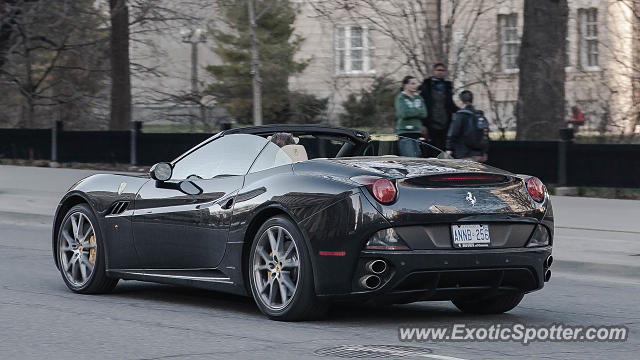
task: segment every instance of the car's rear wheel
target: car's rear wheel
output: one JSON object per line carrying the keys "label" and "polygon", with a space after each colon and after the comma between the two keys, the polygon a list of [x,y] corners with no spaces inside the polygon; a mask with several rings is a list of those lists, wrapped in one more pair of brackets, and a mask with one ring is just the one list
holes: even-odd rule
{"label": "car's rear wheel", "polygon": [[250,285],[253,297],[263,313],[275,320],[290,321],[314,319],[325,315],[328,305],[320,300],[315,296],[314,281],[309,252],[301,233],[295,224],[288,218],[284,216],[276,216],[269,219],[260,227],[253,241],[248,262],[248,270]]}
{"label": "car's rear wheel", "polygon": [[104,252],[104,246],[98,222],[92,210],[85,204],[80,204],[71,208],[64,218],[58,231],[57,250],[59,269],[66,284],[73,292],[89,294],[109,292],[116,286],[118,279],[109,278],[106,274],[106,268]]}
{"label": "car's rear wheel", "polygon": [[523,298],[524,294],[523,292],[510,292],[479,300],[457,299],[452,300],[452,302],[457,308],[466,313],[483,314],[500,314],[511,310],[519,304]]}

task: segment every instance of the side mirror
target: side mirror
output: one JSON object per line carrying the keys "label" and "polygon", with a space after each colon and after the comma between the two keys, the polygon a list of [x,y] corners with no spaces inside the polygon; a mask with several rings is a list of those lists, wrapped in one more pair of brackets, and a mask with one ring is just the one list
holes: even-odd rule
{"label": "side mirror", "polygon": [[170,179],[172,175],[172,168],[170,164],[162,162],[154,165],[150,170],[149,174],[151,178],[157,181],[166,181]]}

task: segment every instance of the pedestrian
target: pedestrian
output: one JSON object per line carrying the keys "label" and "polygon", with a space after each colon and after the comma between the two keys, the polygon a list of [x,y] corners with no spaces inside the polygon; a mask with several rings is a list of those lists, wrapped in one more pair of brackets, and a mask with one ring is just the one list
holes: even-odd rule
{"label": "pedestrian", "polygon": [[436,63],[433,67],[433,74],[430,78],[425,78],[419,89],[421,95],[425,102],[428,113],[426,124],[428,131],[429,140],[432,145],[440,149],[444,149],[448,130],[452,117],[459,109],[455,104],[453,100],[453,89],[451,81],[446,80],[447,68],[445,64],[441,63]]}
{"label": "pedestrian", "polygon": [[454,118],[448,131],[446,142],[446,149],[448,153],[458,159],[464,159],[482,162],[486,162],[489,142],[489,127],[488,122],[483,112],[474,108],[473,103],[473,92],[466,90],[460,93],[459,97],[464,106],[464,108],[456,112]]}
{"label": "pedestrian", "polygon": [[571,127],[576,133],[579,129],[579,128],[585,124],[585,118],[583,113],[578,106],[575,105],[571,107],[571,111],[572,113],[568,122],[570,125],[571,123]]}
{"label": "pedestrian", "polygon": [[400,137],[398,143],[398,149],[401,156],[418,157],[420,153],[419,143],[414,140],[427,135],[427,129],[425,125],[425,120],[427,116],[427,111],[424,100],[417,92],[419,83],[414,76],[405,76],[402,81],[401,92],[395,97],[396,123],[396,132]]}

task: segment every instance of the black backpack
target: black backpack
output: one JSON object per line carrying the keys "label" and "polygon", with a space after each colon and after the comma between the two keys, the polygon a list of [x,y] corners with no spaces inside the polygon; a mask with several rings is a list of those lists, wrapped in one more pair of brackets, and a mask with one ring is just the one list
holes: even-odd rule
{"label": "black backpack", "polygon": [[463,124],[464,132],[464,143],[469,149],[477,151],[487,151],[489,144],[489,124],[483,112],[479,110],[472,111],[463,109],[458,111],[469,115],[466,124]]}

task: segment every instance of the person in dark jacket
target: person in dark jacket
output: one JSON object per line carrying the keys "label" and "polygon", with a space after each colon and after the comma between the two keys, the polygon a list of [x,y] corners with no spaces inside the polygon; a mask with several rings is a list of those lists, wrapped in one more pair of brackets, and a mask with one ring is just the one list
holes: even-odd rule
{"label": "person in dark jacket", "polygon": [[478,112],[473,105],[473,93],[467,89],[459,94],[460,101],[466,106],[457,112],[449,128],[446,140],[446,149],[448,154],[453,156],[457,159],[463,159],[481,162],[487,161],[487,155],[486,151],[480,150],[475,150],[468,147],[465,142],[465,135],[473,129],[468,128],[473,125],[473,116]]}
{"label": "person in dark jacket", "polygon": [[442,63],[436,63],[433,67],[433,77],[425,78],[420,88],[420,94],[425,101],[428,114],[426,121],[427,130],[431,145],[444,150],[447,133],[452,117],[459,109],[455,104],[453,100],[453,87],[451,82],[445,79],[447,72],[447,67]]}
{"label": "person in dark jacket", "polygon": [[417,90],[419,83],[415,77],[406,75],[402,82],[401,92],[396,96],[394,105],[396,112],[396,132],[400,137],[398,143],[399,152],[401,156],[418,157],[420,151],[418,143],[411,139],[416,139],[426,135],[426,128],[424,122],[427,116],[427,111],[424,101],[421,96],[417,94]]}

